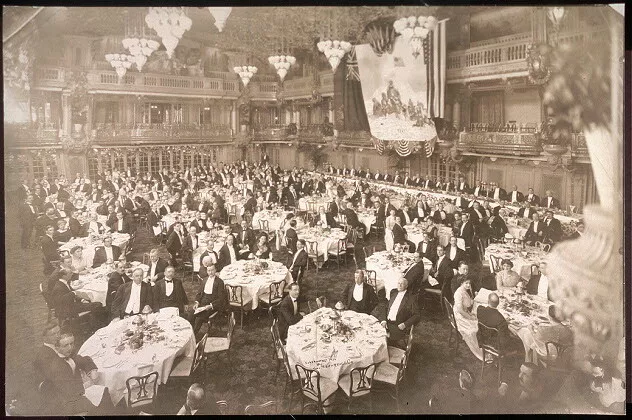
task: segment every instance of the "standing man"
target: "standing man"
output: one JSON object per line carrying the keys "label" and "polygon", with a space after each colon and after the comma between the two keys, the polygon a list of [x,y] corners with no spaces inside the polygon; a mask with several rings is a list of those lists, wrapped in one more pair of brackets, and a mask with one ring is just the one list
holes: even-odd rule
{"label": "standing man", "polygon": [[398,288],[391,291],[385,318],[381,323],[387,330],[389,341],[394,345],[401,348],[405,348],[405,341],[410,328],[419,321],[420,317],[416,298],[408,290],[408,280],[402,275],[398,281]]}
{"label": "standing man", "polygon": [[30,245],[31,238],[37,216],[38,209],[33,203],[33,196],[28,193],[24,202],[20,207],[19,214],[20,221],[20,225],[22,230],[21,239],[21,248],[24,249],[28,248]]}

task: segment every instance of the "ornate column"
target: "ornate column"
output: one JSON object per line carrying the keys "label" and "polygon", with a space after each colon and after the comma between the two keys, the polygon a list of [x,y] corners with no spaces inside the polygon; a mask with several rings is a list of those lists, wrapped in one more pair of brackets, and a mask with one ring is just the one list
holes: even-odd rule
{"label": "ornate column", "polygon": [[231,129],[234,135],[238,132],[237,121],[237,108],[236,101],[233,101],[230,113],[231,121]]}
{"label": "ornate column", "polygon": [[62,127],[61,125],[62,134],[68,136],[71,134],[71,120],[72,112],[70,100],[70,95],[67,93],[62,93],[62,100],[61,104],[62,112]]}

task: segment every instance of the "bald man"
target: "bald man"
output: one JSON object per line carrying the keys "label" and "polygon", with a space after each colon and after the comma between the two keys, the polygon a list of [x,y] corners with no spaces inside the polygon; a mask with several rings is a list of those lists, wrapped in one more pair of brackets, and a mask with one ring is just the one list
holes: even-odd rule
{"label": "bald man", "polygon": [[177,415],[222,415],[215,403],[207,403],[207,400],[204,389],[200,384],[194,382],[188,390],[186,401],[182,408],[178,411]]}
{"label": "bald man", "polygon": [[[483,324],[488,327],[497,328],[500,334],[500,342],[502,347],[505,348],[508,343],[509,337],[509,332],[507,322],[503,315],[498,311],[499,299],[498,295],[495,293],[490,293],[488,300],[488,306],[480,305],[477,310],[477,316],[479,324]],[[480,343],[482,337],[481,331],[480,327],[477,333],[477,337]]]}

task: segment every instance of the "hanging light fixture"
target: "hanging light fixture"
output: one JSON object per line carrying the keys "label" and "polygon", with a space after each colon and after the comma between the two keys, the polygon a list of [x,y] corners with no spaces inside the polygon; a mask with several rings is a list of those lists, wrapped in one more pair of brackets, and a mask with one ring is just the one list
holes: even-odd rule
{"label": "hanging light fixture", "polygon": [[115,54],[106,54],[105,57],[106,59],[115,70],[119,78],[119,83],[123,78],[127,71],[135,61],[133,56],[124,54],[113,53]]}
{"label": "hanging light fixture", "polygon": [[416,59],[420,54],[424,47],[424,42],[427,38],[429,33],[437,26],[437,19],[433,16],[410,16],[407,18],[400,18],[393,23],[393,27],[395,31],[403,36],[403,38],[409,42],[412,49],[412,54]]}
{"label": "hanging light fixture", "polygon": [[232,7],[208,7],[209,11],[215,20],[215,26],[218,28],[219,32],[222,32],[226,22],[232,10]]}
{"label": "hanging light fixture", "polygon": [[168,57],[172,58],[173,53],[184,33],[191,28],[192,22],[190,18],[186,16],[182,7],[150,7],[147,15],[144,20],[150,28],[154,29],[161,38],[163,45],[165,46]]}
{"label": "hanging light fixture", "polygon": [[285,43],[285,39],[286,38],[282,37],[279,50],[280,54],[271,56],[268,59],[269,63],[275,67],[276,71],[280,78],[282,83],[289,70],[291,66],[296,63],[296,59],[287,49]]}
{"label": "hanging light fixture", "polygon": [[549,7],[547,10],[547,16],[553,25],[552,38],[550,42],[552,46],[557,46],[559,39],[559,32],[561,23],[565,16],[566,12],[564,7]]}
{"label": "hanging light fixture", "polygon": [[149,56],[159,48],[160,44],[156,41],[147,36],[145,29],[145,24],[142,18],[142,12],[138,13],[136,11],[132,11],[133,15],[130,19],[128,15],[126,30],[126,36],[122,41],[123,47],[128,50],[134,59],[132,60],[136,65],[139,72],[141,71]]}
{"label": "hanging light fixture", "polygon": [[234,70],[236,74],[238,74],[242,81],[244,85],[244,87],[247,86],[251,78],[256,74],[258,70],[256,66],[238,66],[233,69]]}
{"label": "hanging light fixture", "polygon": [[335,73],[338,66],[345,55],[351,51],[352,45],[346,41],[341,41],[333,38],[338,38],[338,27],[337,22],[334,21],[333,12],[330,12],[329,17],[329,21],[325,29],[326,31],[327,40],[321,40],[326,38],[322,28],[320,36],[321,41],[317,43],[317,47],[320,52],[324,53],[334,72]]}

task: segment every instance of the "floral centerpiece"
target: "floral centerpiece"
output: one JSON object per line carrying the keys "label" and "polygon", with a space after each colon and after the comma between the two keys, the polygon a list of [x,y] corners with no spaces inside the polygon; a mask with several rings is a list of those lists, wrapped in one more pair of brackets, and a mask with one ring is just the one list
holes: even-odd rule
{"label": "floral centerpiece", "polygon": [[143,347],[144,343],[161,341],[165,340],[164,331],[156,324],[158,322],[148,323],[145,317],[140,314],[133,318],[130,327],[124,331],[121,343],[116,349],[116,353],[119,354],[127,347],[133,350],[137,350]]}

